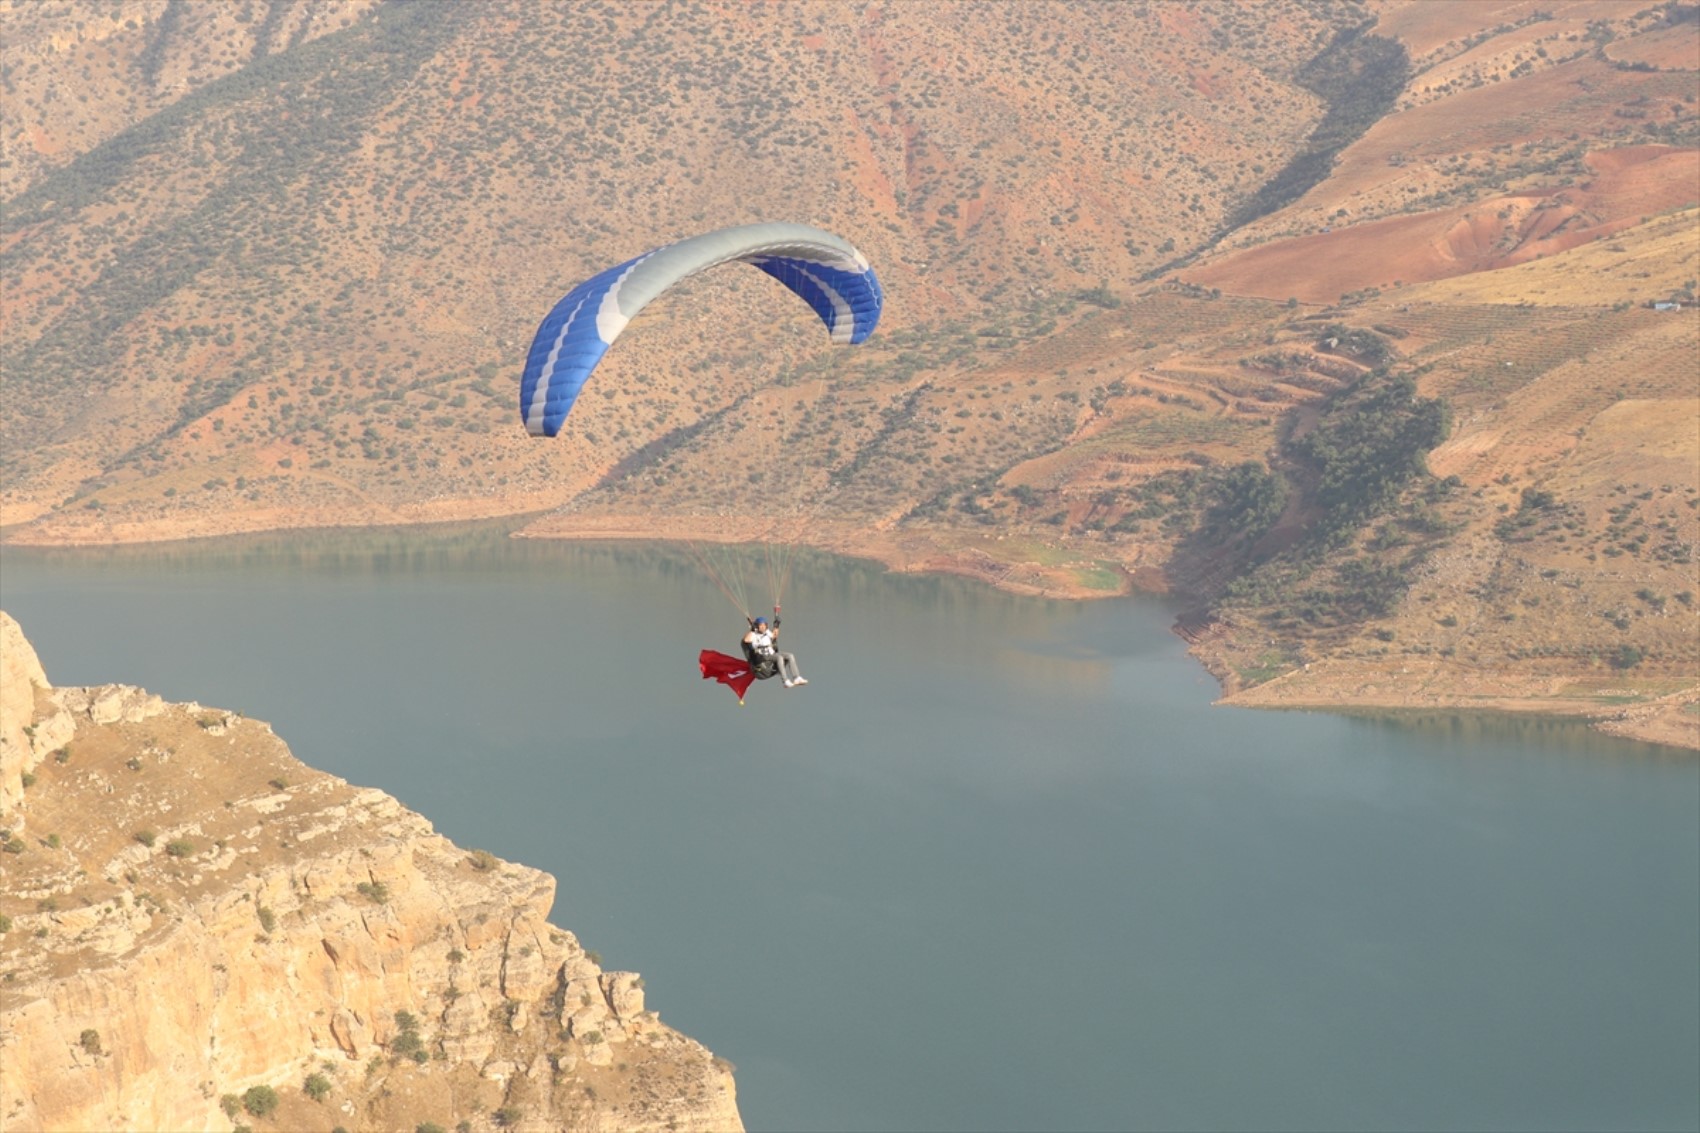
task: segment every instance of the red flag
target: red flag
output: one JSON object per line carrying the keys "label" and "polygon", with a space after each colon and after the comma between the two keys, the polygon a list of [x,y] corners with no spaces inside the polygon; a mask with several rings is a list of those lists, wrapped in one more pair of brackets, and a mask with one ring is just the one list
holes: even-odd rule
{"label": "red flag", "polygon": [[737,694],[741,705],[749,685],[756,679],[746,660],[707,649],[700,652],[699,664],[703,678],[715,680],[728,686]]}

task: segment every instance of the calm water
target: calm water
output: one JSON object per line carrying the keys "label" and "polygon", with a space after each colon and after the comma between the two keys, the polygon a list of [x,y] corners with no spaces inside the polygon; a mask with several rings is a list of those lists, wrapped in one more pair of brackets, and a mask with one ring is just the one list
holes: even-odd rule
{"label": "calm water", "polygon": [[0,603],[24,625],[55,684],[121,682],[267,719],[307,763],[395,794],[458,842],[549,870],[561,881],[555,916],[615,967],[641,970],[662,1017],[735,1062],[745,1120],[760,1129],[1655,1129],[1700,1127],[1700,767],[1688,756],[1598,738],[1569,725],[1433,718],[1396,723],[1210,708],[1215,685],[1186,657],[1161,607],[1134,601],[1080,606],[1015,599],[951,580],[901,578],[837,559],[803,561],[786,599],[786,635],[812,685],[794,692],[758,684],[745,707],[694,671],[699,647],[734,649],[741,619],[691,566],[662,549],[536,546],[475,534],[272,540],[97,553],[4,552]]}

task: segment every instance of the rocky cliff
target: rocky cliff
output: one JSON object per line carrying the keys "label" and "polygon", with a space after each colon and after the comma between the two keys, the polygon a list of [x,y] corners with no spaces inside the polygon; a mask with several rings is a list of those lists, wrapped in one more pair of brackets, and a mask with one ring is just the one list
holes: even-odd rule
{"label": "rocky cliff", "polygon": [[0,1129],[417,1129],[739,1130],[731,1066],[658,1020],[635,973],[608,971],[570,933],[547,922],[556,884],[550,875],[455,846],[391,797],[307,768],[265,724],[195,704],[171,704],[130,686],[54,689],[15,621],[0,613],[0,1066]]}

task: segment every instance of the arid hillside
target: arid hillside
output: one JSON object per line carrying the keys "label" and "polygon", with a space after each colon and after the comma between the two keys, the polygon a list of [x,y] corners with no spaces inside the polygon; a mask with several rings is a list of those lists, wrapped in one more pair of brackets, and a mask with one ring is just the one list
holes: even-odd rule
{"label": "arid hillside", "polygon": [[380,0],[345,0],[336,4],[283,0],[261,5],[180,3],[169,0],[116,0],[102,4],[29,0],[0,0],[0,21],[5,28],[5,98],[0,103],[0,144],[6,157],[0,171],[7,200],[42,177],[170,108],[194,91],[266,57],[282,53],[320,36],[350,26]]}
{"label": "arid hillside", "polygon": [[[1137,19],[1118,7],[1027,6],[989,19],[983,5],[409,5],[351,8],[352,24],[226,72],[220,61],[253,50],[254,21],[165,21],[176,5],[93,48],[7,53],[7,203],[3,235],[7,524],[57,511],[101,511],[115,524],[251,513],[261,526],[533,510],[566,500],[653,439],[718,413],[825,344],[754,272],[720,273],[675,296],[637,331],[598,390],[605,411],[563,443],[538,445],[514,430],[513,377],[535,323],[564,289],[594,270],[680,236],[753,219],[800,219],[845,233],[879,265],[888,293],[887,332],[977,316],[1008,323],[1048,295],[1141,273],[1220,223],[1228,202],[1294,149],[1316,101],[1283,79],[1352,5],[1285,3],[1254,20],[1228,4]],[[203,59],[206,81],[135,123],[93,122],[134,111],[125,95],[157,54]],[[88,84],[109,89],[78,104],[73,139],[59,91]],[[62,138],[51,163],[31,139]],[[45,17],[27,7],[7,14],[34,27]]]}
{"label": "arid hillside", "polygon": [[[5,24],[0,500],[7,539],[38,542],[142,540],[271,528],[525,515],[524,535],[790,539],[1053,594],[1119,593],[1130,584],[1179,592],[1194,608],[1182,625],[1233,696],[1310,703],[1475,703],[1594,712],[1689,694],[1697,674],[1700,441],[1694,429],[1700,274],[1700,5],[1662,0],[1049,4],[354,5],[254,2],[238,18],[186,17],[178,5],[0,7]],[[528,439],[516,420],[516,379],[536,321],[573,282],[664,241],[750,219],[794,219],[840,231],[869,255],[887,291],[880,331],[856,349],[831,348],[805,308],[757,273],[731,266],[687,281],[637,319],[599,369],[560,439]]]}

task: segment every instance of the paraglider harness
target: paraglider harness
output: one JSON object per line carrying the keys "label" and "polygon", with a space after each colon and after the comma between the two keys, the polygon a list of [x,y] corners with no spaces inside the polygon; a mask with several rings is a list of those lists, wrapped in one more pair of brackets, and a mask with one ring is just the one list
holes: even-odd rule
{"label": "paraglider harness", "polygon": [[[777,650],[770,645],[768,653],[758,653],[754,645],[747,640],[742,640],[741,645],[744,656],[750,667],[751,673],[758,680],[770,679],[778,674],[778,661]],[[772,621],[773,630],[777,630],[781,624],[777,612]],[[755,630],[757,620],[746,618],[751,631]]]}

